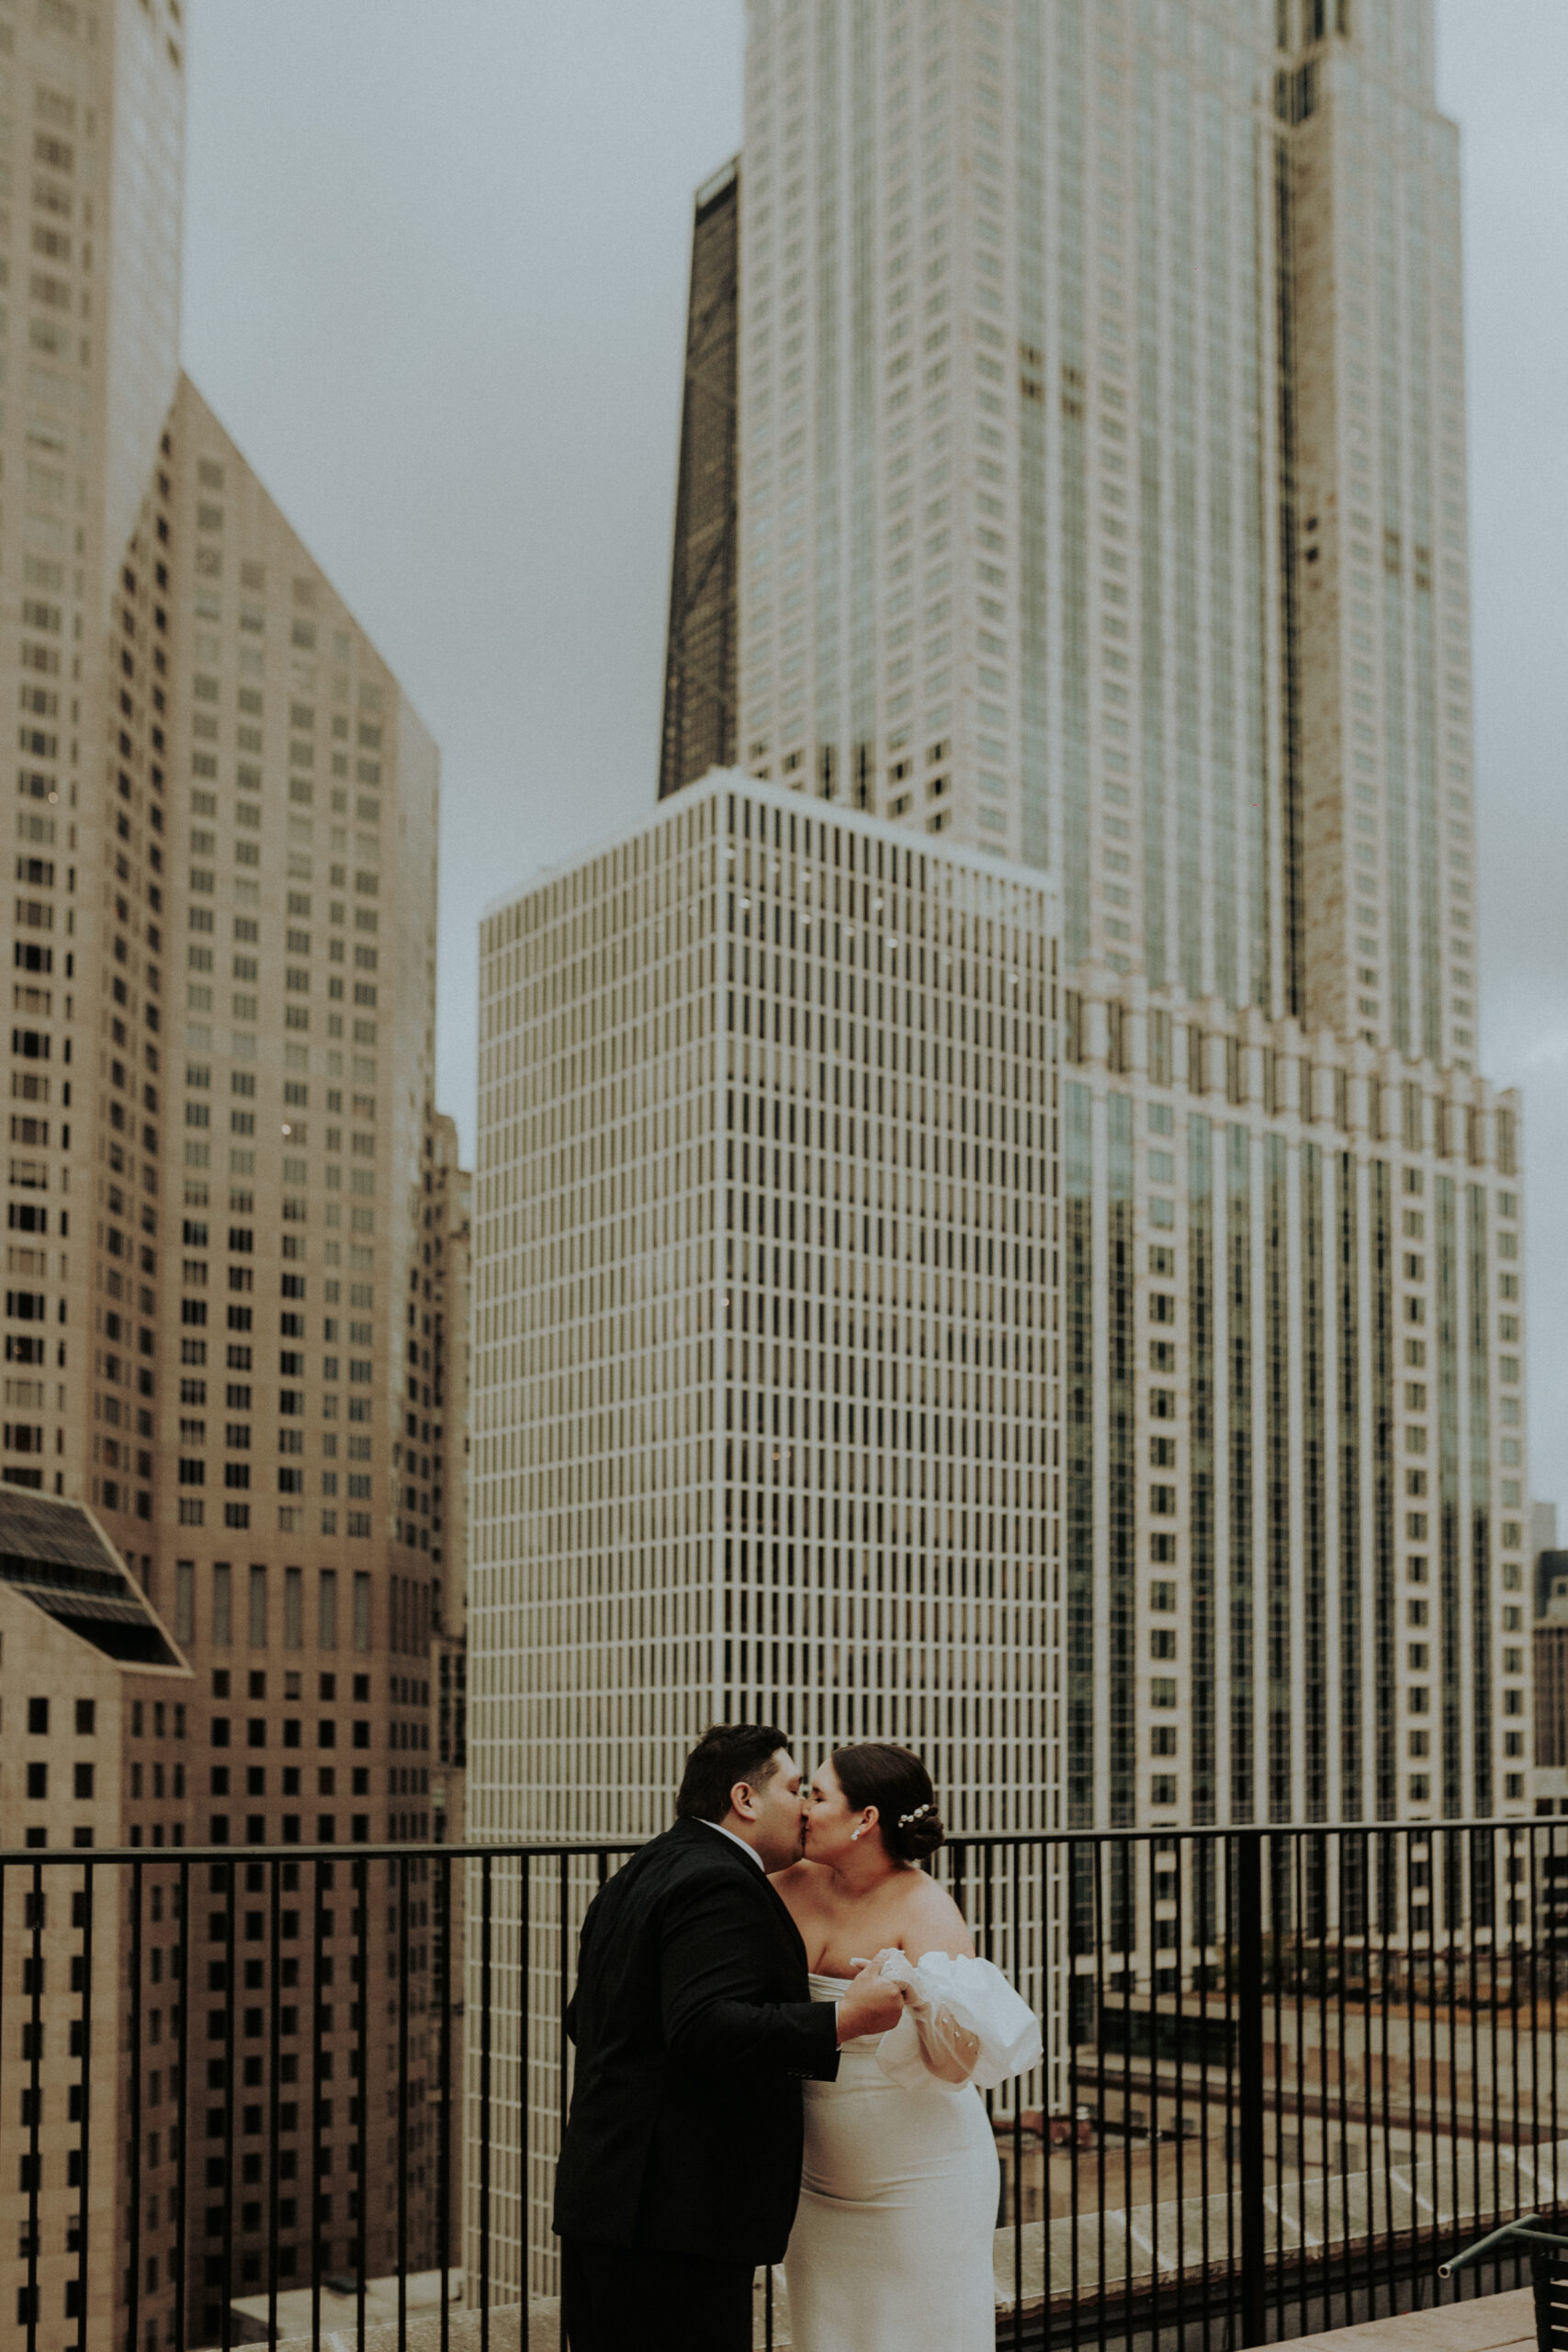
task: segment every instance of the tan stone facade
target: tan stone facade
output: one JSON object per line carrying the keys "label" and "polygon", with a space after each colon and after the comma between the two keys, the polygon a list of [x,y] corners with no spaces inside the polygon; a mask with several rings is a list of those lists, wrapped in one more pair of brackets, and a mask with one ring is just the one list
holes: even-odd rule
{"label": "tan stone facade", "polygon": [[[189,1661],[178,1767],[125,1762],[150,1804],[146,1841],[231,1849],[234,1860],[197,1866],[187,1954],[193,1986],[233,1997],[241,2039],[229,2049],[218,2003],[192,2001],[186,2110],[193,2185],[186,2298],[192,2335],[216,2336],[225,2299],[263,2278],[268,2240],[242,2186],[262,2176],[256,2088],[271,2062],[249,2026],[264,1961],[243,1951],[265,1877],[244,1848],[333,1845],[331,1969],[346,1984],[352,1918],[374,1916],[367,1981],[331,2005],[319,2204],[290,2188],[276,2232],[281,2275],[394,2264],[400,2220],[384,2124],[397,2069],[412,2082],[406,2233],[413,2267],[430,2252],[434,2173],[424,2102],[433,1895],[426,1864],[411,1863],[401,1899],[383,1871],[362,1891],[347,1860],[355,1844],[429,1837],[437,1645],[462,1557],[461,1400],[465,1269],[455,1138],[433,1105],[437,752],[397,681],[191,384],[176,375],[183,22],[172,5],[0,6],[0,119],[6,128],[16,345],[1,402],[0,688],[20,712],[16,800],[3,1480],[87,1502]],[[299,1999],[288,1997],[280,2068],[287,2180],[299,2178]],[[227,2185],[237,2206],[232,2275],[203,2226],[206,2190]],[[277,1989],[297,1996],[303,1953],[285,1941]],[[149,2046],[142,2099],[177,2096]],[[350,2171],[367,2109],[368,2170]],[[242,1953],[225,1982],[227,1922]]]}
{"label": "tan stone facade", "polygon": [[[1,1944],[7,2095],[0,2117],[0,2306],[9,2318],[36,2311],[39,2352],[64,2352],[81,2332],[93,2344],[118,2339],[124,2325],[124,2278],[134,2261],[143,2322],[162,2344],[172,2328],[176,2278],[174,2256],[180,2105],[177,2064],[180,1920],[175,1871],[160,1859],[178,1846],[197,1728],[192,1672],[87,1514],[62,1501],[0,1494],[0,1785],[8,1847],[81,1853],[83,1860],[30,1870],[24,1860],[5,1870]],[[129,1847],[146,1850],[139,1899],[128,1870],[89,1865],[92,1852]],[[142,2143],[141,2197],[129,2204],[126,2151],[133,2136]],[[139,2086],[130,2059],[138,2031],[144,2064]],[[85,2308],[77,2272],[84,2242],[88,2255]]]}

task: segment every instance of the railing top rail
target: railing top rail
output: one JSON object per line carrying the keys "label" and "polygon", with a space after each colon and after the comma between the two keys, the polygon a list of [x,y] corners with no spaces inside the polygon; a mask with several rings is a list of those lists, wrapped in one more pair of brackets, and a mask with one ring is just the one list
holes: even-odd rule
{"label": "railing top rail", "polygon": [[[484,1860],[586,1859],[634,1852],[649,1840],[645,1835],[616,1838],[476,1842],[180,1847],[0,1849],[0,1868],[119,1863],[162,1867],[198,1863],[395,1860],[409,1859]],[[950,1832],[945,1844],[951,1849],[1031,1849],[1145,1844],[1155,1840],[1201,1841],[1362,1838],[1427,1838],[1435,1835],[1483,1832],[1568,1834],[1568,1817],[1519,1816],[1393,1822],[1191,1825],[1022,1832]]]}

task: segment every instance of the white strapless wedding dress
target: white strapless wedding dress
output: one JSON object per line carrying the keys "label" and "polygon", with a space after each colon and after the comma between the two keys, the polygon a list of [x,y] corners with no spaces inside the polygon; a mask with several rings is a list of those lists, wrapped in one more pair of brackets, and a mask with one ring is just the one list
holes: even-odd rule
{"label": "white strapless wedding dress", "polygon": [[[971,2084],[953,2088],[905,2065],[906,2083],[891,2079],[877,2056],[885,2037],[872,2036],[843,2044],[836,2081],[805,2083],[805,2149],[801,2200],[785,2259],[794,2352],[995,2352],[995,2305],[992,2251],[998,2202],[998,2163],[991,2127],[981,2095]],[[813,1974],[809,1982],[814,2000],[836,2000],[848,1980]]]}

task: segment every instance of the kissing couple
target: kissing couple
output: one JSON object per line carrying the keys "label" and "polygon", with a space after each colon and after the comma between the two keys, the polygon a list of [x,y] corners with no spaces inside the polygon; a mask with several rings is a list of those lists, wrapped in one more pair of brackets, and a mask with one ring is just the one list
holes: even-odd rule
{"label": "kissing couple", "polygon": [[586,1913],[567,2026],[578,2056],[556,2185],[555,2228],[562,2242],[564,2336],[572,2352],[751,2352],[753,2269],[784,2259],[795,2352],[991,2352],[995,2342],[992,2245],[999,2166],[981,2092],[1038,2063],[1039,2022],[993,1965],[978,1959],[960,1910],[921,1866],[944,1840],[931,1777],[913,1752],[884,1742],[844,1746],[818,1768],[806,1792],[784,1734],[773,1725],[717,1725],[706,1733],[686,1762],[672,1826],[643,1848],[599,1893]]}

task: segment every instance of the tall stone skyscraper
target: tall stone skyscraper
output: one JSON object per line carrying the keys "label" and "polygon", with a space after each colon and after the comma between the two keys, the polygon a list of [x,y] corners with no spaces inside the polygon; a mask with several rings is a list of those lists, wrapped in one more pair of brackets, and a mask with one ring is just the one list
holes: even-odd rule
{"label": "tall stone skyscraper", "polygon": [[[0,418],[6,498],[0,515],[0,556],[7,623],[0,637],[0,692],[17,725],[10,915],[8,1271],[28,1272],[43,1313],[27,1330],[7,1317],[3,1476],[84,1497],[92,1478],[95,1206],[90,1170],[108,1150],[108,1106],[99,1072],[115,949],[118,898],[145,921],[149,827],[145,778],[137,778],[134,811],[116,790],[119,737],[152,717],[149,649],[120,650],[110,610],[124,554],[152,471],[176,379],[184,89],[181,28],[173,14],[130,0],[94,13],[97,38],[89,42],[84,10],[62,3],[0,19],[8,39],[4,86],[12,121],[8,234],[13,335]],[[150,1555],[150,1487],[128,1462],[124,1510],[111,1529],[134,1567]],[[130,1189],[140,1192],[143,1166],[141,1083],[151,1084],[161,1115],[162,1073],[138,1071],[137,1114],[117,1139]]]}
{"label": "tall stone skyscraper", "polygon": [[1436,108],[1431,0],[947,0],[859,8],[750,0],[736,305],[738,758],[752,774],[1055,874],[1063,888],[1065,1102],[1065,1822],[1452,1816],[1524,1802],[1523,1464],[1517,1104],[1478,1077],[1457,136]]}
{"label": "tall stone skyscraper", "polygon": [[[181,2290],[190,2335],[216,2338],[231,2295],[322,2269],[394,2267],[400,2208],[381,2125],[399,2053],[400,1942],[384,1871],[362,1893],[350,1862],[356,1843],[423,1840],[461,1793],[432,1794],[434,1683],[461,1673],[446,1628],[462,1535],[462,1368],[468,1271],[454,1138],[433,1107],[437,753],[394,676],[177,364],[184,20],[173,0],[0,5],[0,95],[12,334],[0,404],[1,688],[17,715],[14,842],[3,1480],[90,1507],[180,1653],[179,1748],[145,1770],[133,1746],[130,1838],[153,1849],[230,1848],[232,1859],[197,1865],[182,1937],[191,1988],[185,2082],[150,2045],[141,2102],[165,2165],[182,2105],[191,2193],[178,2287],[174,2188],[158,2178],[141,2225],[141,2318],[161,2333]],[[436,2170],[421,2102],[436,2065],[425,2014],[434,1895],[427,1862],[410,1860],[408,2235],[412,2267],[432,2257]],[[0,1764],[14,1842],[90,1842],[111,1790],[71,1821],[62,1777],[35,1814],[19,1765]],[[262,1933],[267,1883],[246,1848],[321,1844],[344,1849],[322,1868],[288,1864],[277,1984]],[[283,2193],[276,2231],[243,2185],[268,2177],[275,2094]],[[36,1697],[15,1643],[0,1657],[4,1720]],[[206,2230],[206,2191],[232,2189],[232,2245]],[[51,1974],[49,2036],[75,2016],[65,1965]],[[270,2055],[259,2023],[278,1996],[283,2043]]]}
{"label": "tall stone skyscraper", "polygon": [[1467,1069],[1475,1056],[1473,868],[1457,137],[1435,107],[1431,0],[1237,0],[1091,9],[1081,0],[960,0],[861,11],[752,0],[748,17],[744,199],[740,207],[738,587],[739,757],[748,768],[1053,868],[1065,886],[1067,958]]}
{"label": "tall stone skyscraper", "polygon": [[[439,1482],[427,1466],[445,1445],[432,1295],[435,1153],[434,1072],[437,753],[397,681],[194,388],[183,379],[120,586],[121,635],[165,651],[169,684],[162,1004],[168,1069],[159,1194],[152,1585],[197,1672],[199,1763],[186,1838],[199,1846],[352,1845],[429,1838],[433,1648],[443,1617]],[[279,2245],[285,2280],[308,2278],[314,2235],[325,2267],[395,2266],[384,2140],[367,2178],[353,2177],[361,2097],[378,2118],[395,2081],[396,2030],[370,2033],[362,2076],[351,2009],[322,1995],[332,2013],[323,2172],[314,2218],[296,2194]],[[192,2146],[266,2074],[263,2054],[195,2038],[190,2098]],[[223,1966],[228,1904],[262,1905],[265,1876],[240,1855],[216,1873],[191,1928],[194,1962]],[[309,1944],[285,1951],[285,2084],[310,2083],[310,2007],[288,1996],[311,1978]],[[349,1973],[356,1895],[346,1852],[321,1899],[330,1984]],[[265,2279],[265,2208],[241,2209],[232,2289]],[[367,2018],[396,2010],[397,1951],[370,1944]],[[106,1417],[94,1498],[124,1496],[125,1440]],[[140,1250],[110,1152],[104,1270],[111,1297],[119,1224]],[[310,2146],[309,2103],[285,2087],[286,2149],[305,2170]],[[213,2312],[217,2247],[194,2248],[191,2309]],[[411,2181],[411,2243],[426,2253],[433,2171]],[[304,1865],[291,1917],[310,1928],[316,1865]],[[416,2013],[409,2063],[422,2082],[430,2053]],[[412,1864],[416,1917],[432,1899],[427,1863]],[[426,1944],[414,1937],[412,1998],[423,2011]],[[255,1993],[268,1962],[246,1954],[244,1992]],[[376,1872],[368,1899],[379,1914],[389,1891]],[[112,1128],[119,1064],[107,1069]]]}

